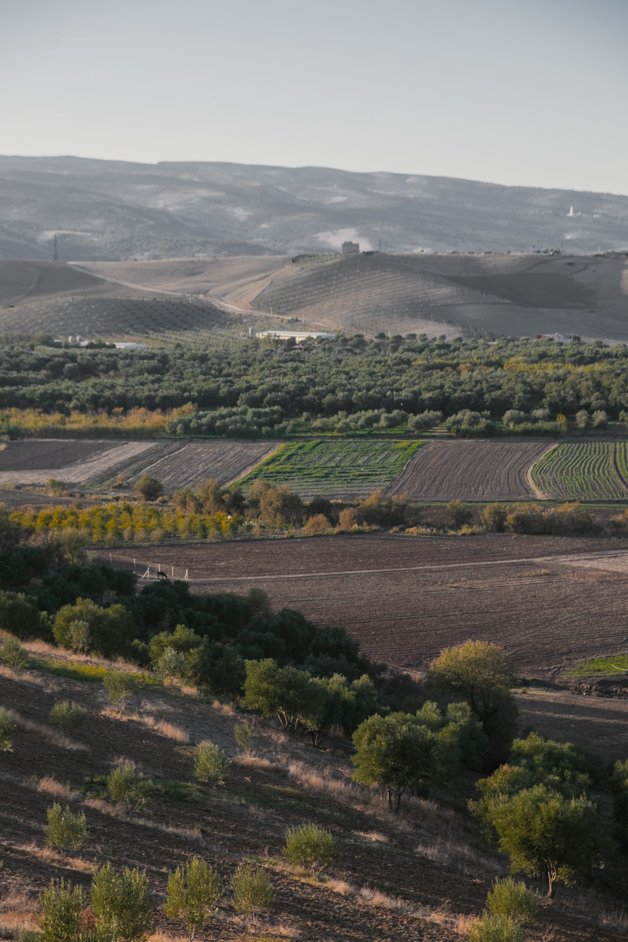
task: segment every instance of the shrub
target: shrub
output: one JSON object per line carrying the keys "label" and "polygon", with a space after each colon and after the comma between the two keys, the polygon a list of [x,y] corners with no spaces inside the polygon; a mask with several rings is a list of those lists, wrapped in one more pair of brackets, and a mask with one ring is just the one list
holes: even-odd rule
{"label": "shrub", "polygon": [[28,654],[16,638],[12,636],[8,636],[0,649],[0,664],[17,671],[25,670],[30,664],[30,659]]}
{"label": "shrub", "polygon": [[65,732],[70,732],[80,728],[85,723],[87,714],[85,709],[78,704],[72,701],[61,701],[53,706],[49,715],[51,723]]}
{"label": "shrub", "polygon": [[107,691],[110,704],[118,707],[122,710],[126,705],[136,691],[136,683],[132,676],[123,671],[117,671],[111,670],[106,673],[103,679],[103,683]]}
{"label": "shrub", "polygon": [[239,723],[234,726],[233,732],[235,743],[242,752],[247,752],[250,750],[253,740],[253,731],[251,727],[248,723]]}
{"label": "shrub", "polygon": [[159,480],[145,472],[138,480],[135,486],[135,492],[140,498],[146,501],[156,501],[163,493],[163,485]]}
{"label": "shrub", "polygon": [[470,522],[472,515],[471,511],[463,501],[459,500],[451,500],[447,505],[447,509],[451,525],[455,529],[459,529],[464,525]]}
{"label": "shrub", "polygon": [[469,942],[524,942],[524,933],[519,924],[513,919],[503,915],[495,915],[491,913],[487,913],[472,927],[469,938]]}
{"label": "shrub", "polygon": [[45,830],[46,844],[60,851],[75,851],[83,845],[86,839],[86,819],[83,812],[73,813],[67,804],[63,809],[59,803],[55,803],[47,811],[47,825]]}
{"label": "shrub", "polygon": [[353,507],[348,507],[340,511],[338,522],[338,530],[342,532],[349,532],[358,529],[359,525],[359,519],[357,509]]}
{"label": "shrub", "polygon": [[77,942],[81,937],[81,917],[84,906],[84,896],[83,889],[79,886],[73,886],[68,882],[61,880],[51,882],[47,889],[42,893],[40,900],[43,912],[41,927],[42,931],[41,942]]}
{"label": "shrub", "polygon": [[32,599],[23,593],[6,591],[0,591],[0,628],[13,634],[22,639],[42,637],[48,634],[46,616],[41,613]]}
{"label": "shrub", "polygon": [[230,769],[231,761],[224,751],[217,745],[210,741],[203,741],[196,746],[194,752],[194,775],[198,781],[214,785],[224,784]]}
{"label": "shrub", "polygon": [[284,855],[290,864],[307,869],[313,872],[319,872],[330,866],[336,855],[336,849],[333,836],[328,830],[311,823],[287,829],[284,850]]}
{"label": "shrub", "polygon": [[303,534],[312,535],[326,534],[331,532],[332,526],[327,516],[321,513],[309,517],[303,527]]}
{"label": "shrub", "polygon": [[186,865],[178,868],[169,876],[164,911],[167,917],[174,920],[181,920],[192,937],[208,923],[221,894],[222,884],[219,873],[201,858],[195,857]]}
{"label": "shrub", "polygon": [[236,911],[245,914],[249,914],[258,910],[267,908],[272,904],[274,893],[271,881],[267,873],[262,868],[241,862],[232,876],[231,885],[233,896],[233,904]]}
{"label": "shrub", "polygon": [[12,739],[15,727],[12,717],[8,710],[0,707],[0,751],[8,752],[12,750]]}
{"label": "shrub", "polygon": [[148,880],[145,872],[138,869],[125,869],[119,873],[108,864],[96,870],[92,878],[91,899],[91,907],[95,917],[97,932],[109,942],[142,942],[146,939],[151,927],[153,909],[148,890]]}
{"label": "shrub", "polygon": [[144,804],[150,795],[152,783],[140,772],[131,760],[123,760],[108,774],[106,781],[107,796],[116,803],[124,805],[128,809],[138,809]]}
{"label": "shrub", "polygon": [[522,881],[516,881],[511,877],[500,880],[496,881],[487,896],[487,909],[492,915],[508,917],[518,923],[531,923],[535,921],[538,911],[538,901],[536,895],[526,887]]}

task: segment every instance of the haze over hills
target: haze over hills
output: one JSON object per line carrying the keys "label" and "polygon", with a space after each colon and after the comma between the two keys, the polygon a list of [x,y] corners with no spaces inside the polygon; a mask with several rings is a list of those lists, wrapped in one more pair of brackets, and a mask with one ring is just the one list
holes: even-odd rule
{"label": "haze over hills", "polygon": [[549,248],[580,254],[628,249],[628,197],[567,190],[504,186],[451,178],[385,173],[355,173],[323,168],[288,168],[219,163],[171,163],[145,164],[66,157],[0,157],[0,258],[51,259],[55,234],[61,259],[106,260],[204,255],[293,254],[304,251],[334,252],[346,238],[359,242],[363,250],[383,248],[386,252],[455,251],[526,251]]}

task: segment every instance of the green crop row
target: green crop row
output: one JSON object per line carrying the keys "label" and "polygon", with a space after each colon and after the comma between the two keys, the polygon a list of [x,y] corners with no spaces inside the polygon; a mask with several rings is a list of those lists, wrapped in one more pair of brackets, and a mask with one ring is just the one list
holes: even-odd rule
{"label": "green crop row", "polygon": [[531,476],[536,486],[550,499],[611,500],[628,498],[628,455],[626,442],[575,442],[559,444],[544,455],[531,469]]}
{"label": "green crop row", "polygon": [[245,490],[254,480],[263,479],[277,485],[285,485],[295,492],[306,495],[363,496],[376,489],[384,488],[396,478],[422,443],[416,441],[358,440],[318,440],[287,443],[254,469],[241,483]]}

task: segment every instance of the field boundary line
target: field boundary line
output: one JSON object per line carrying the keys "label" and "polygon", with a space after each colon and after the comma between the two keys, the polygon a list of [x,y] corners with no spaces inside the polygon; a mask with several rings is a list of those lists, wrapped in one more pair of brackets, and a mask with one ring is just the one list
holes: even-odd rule
{"label": "field boundary line", "polygon": [[260,575],[240,576],[230,576],[226,574],[220,577],[209,577],[201,579],[189,579],[191,583],[215,584],[230,582],[272,581],[367,575],[372,575],[403,572],[446,571],[452,569],[480,568],[487,566],[505,566],[537,564],[553,562],[568,564],[573,560],[605,558],[626,555],[628,551],[624,549],[575,554],[507,559],[502,559],[414,566],[353,570],[324,571],[299,573],[272,573]]}
{"label": "field boundary line", "polygon": [[248,466],[235,477],[226,482],[223,486],[228,487],[236,483],[250,474],[260,465],[275,455],[286,443],[279,440],[272,449],[267,452],[254,462]]}
{"label": "field boundary line", "polygon": [[559,443],[556,442],[549,445],[537,458],[526,471],[526,479],[534,495],[541,500],[548,500],[548,497],[536,483],[533,478],[533,470],[536,465],[543,460],[554,450],[558,447]]}

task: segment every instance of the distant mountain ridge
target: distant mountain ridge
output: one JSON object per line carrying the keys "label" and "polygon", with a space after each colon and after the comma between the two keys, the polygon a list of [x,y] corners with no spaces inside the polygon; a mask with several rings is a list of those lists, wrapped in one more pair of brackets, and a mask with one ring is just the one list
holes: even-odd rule
{"label": "distant mountain ridge", "polygon": [[294,168],[203,162],[145,164],[69,157],[32,157],[0,156],[0,258],[52,259],[55,234],[60,258],[82,260],[177,257],[212,254],[287,254],[337,251],[344,240],[358,241],[364,250],[383,248],[387,252],[513,251],[524,252],[554,248],[577,254],[628,250],[628,196],[566,190],[514,187],[449,178],[391,173],[357,173],[324,168]]}

